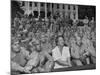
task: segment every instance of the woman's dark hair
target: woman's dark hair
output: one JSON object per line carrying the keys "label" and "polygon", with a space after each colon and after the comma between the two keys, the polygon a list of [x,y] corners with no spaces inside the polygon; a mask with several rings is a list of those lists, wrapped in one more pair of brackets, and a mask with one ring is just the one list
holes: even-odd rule
{"label": "woman's dark hair", "polygon": [[57,46],[58,44],[58,40],[60,37],[63,38],[64,41],[64,37],[62,35],[58,35],[55,40]]}

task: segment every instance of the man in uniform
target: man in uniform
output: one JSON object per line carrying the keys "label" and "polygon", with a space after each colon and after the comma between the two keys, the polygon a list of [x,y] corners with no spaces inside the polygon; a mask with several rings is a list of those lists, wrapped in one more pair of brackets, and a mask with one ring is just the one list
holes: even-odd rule
{"label": "man in uniform", "polygon": [[24,67],[27,61],[26,58],[29,54],[29,53],[24,47],[20,47],[18,43],[19,42],[15,42],[12,46],[11,55],[11,72],[13,73],[14,72],[19,73],[17,72],[21,73],[19,72],[25,72],[25,71]]}
{"label": "man in uniform", "polygon": [[45,51],[41,49],[41,46],[39,40],[35,40],[34,44],[35,46],[35,48],[32,52],[29,57],[29,59],[27,63],[25,68],[27,69],[25,70],[28,70],[32,72],[32,73],[37,72],[47,72],[51,71],[52,66],[53,64],[53,60],[51,56]]}

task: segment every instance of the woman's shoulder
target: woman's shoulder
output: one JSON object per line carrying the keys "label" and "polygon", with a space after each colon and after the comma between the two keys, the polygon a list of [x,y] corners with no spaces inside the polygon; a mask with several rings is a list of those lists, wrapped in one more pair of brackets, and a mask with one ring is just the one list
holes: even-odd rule
{"label": "woman's shoulder", "polygon": [[64,46],[63,49],[68,49],[69,51],[69,47],[68,46]]}
{"label": "woman's shoulder", "polygon": [[51,51],[57,51],[58,50],[58,46],[57,46]]}

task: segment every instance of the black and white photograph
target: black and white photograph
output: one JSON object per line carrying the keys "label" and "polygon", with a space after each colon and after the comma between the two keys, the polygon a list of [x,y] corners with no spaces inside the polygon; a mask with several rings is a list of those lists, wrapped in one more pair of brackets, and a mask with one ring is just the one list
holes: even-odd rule
{"label": "black and white photograph", "polygon": [[10,59],[10,63],[11,75],[27,74],[44,73],[56,72],[71,71],[90,70],[95,70],[96,68],[96,6],[94,5],[87,5],[63,3],[59,3],[36,1],[12,0],[11,1],[11,26],[10,24],[11,32],[11,42]]}

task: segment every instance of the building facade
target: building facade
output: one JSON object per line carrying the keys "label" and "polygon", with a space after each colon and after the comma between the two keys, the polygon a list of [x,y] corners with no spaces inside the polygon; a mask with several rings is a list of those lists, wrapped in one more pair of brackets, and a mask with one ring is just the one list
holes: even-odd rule
{"label": "building facade", "polygon": [[76,5],[60,4],[54,3],[37,2],[27,2],[29,1],[26,2],[22,1],[21,3],[21,7],[24,11],[24,14],[30,15],[31,14],[35,16],[37,18],[41,17],[45,19],[49,19],[48,18],[50,15],[51,17],[55,14],[58,13],[62,16],[66,16],[73,20],[78,20],[78,6]]}

